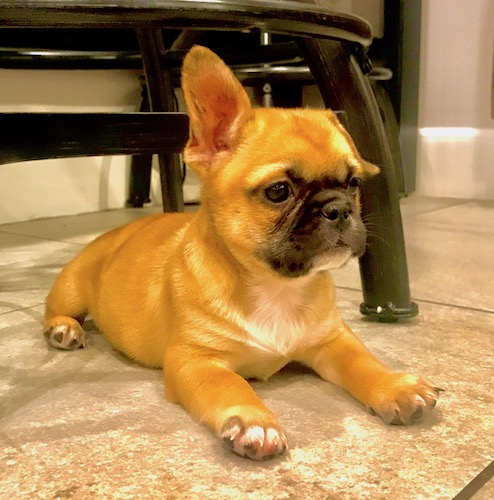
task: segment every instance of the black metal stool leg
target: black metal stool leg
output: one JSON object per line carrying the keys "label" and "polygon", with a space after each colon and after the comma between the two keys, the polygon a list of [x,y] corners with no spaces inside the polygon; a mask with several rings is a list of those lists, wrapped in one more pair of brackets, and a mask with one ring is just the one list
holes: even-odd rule
{"label": "black metal stool leg", "polygon": [[[132,157],[129,188],[129,196],[128,203],[136,208],[142,208],[145,203],[150,202],[150,191],[152,164],[152,155],[133,155]],[[150,112],[149,102],[146,85],[144,84],[142,88],[140,112]]]}
{"label": "black metal stool leg", "polygon": [[366,183],[362,194],[363,218],[373,224],[369,232],[367,251],[360,260],[360,267],[364,301],[360,309],[363,314],[376,317],[383,321],[394,321],[399,318],[415,316],[418,312],[418,306],[411,301],[401,216],[393,162],[379,110],[371,87],[352,53],[354,49],[352,44],[330,40],[300,39],[300,44],[326,105],[331,108],[344,110],[348,117],[348,128],[356,145],[363,157],[381,168],[381,174]]}
{"label": "black metal stool leg", "polygon": [[[146,77],[150,107],[152,111],[166,112],[177,111],[174,97],[173,86],[170,74],[164,63],[164,45],[161,29],[137,29],[136,32],[139,43]],[[165,212],[183,211],[184,207],[182,184],[182,167],[179,155],[175,154],[160,153],[158,156],[160,169],[161,186],[163,198],[163,208]]]}
{"label": "black metal stool leg", "polygon": [[380,111],[393,162],[398,192],[400,196],[406,192],[404,177],[400,143],[399,138],[399,127],[389,95],[380,81],[369,79]]}

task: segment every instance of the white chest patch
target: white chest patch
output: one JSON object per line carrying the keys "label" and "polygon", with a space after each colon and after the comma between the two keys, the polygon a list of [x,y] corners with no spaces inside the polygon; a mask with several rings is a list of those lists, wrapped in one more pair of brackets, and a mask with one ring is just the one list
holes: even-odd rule
{"label": "white chest patch", "polygon": [[304,290],[304,286],[287,286],[285,282],[277,283],[265,283],[254,285],[251,289],[254,305],[251,315],[247,317],[243,326],[248,335],[248,343],[253,347],[267,352],[286,355],[300,348],[314,343],[327,334],[326,328],[316,322],[316,314],[311,305],[311,299]]}

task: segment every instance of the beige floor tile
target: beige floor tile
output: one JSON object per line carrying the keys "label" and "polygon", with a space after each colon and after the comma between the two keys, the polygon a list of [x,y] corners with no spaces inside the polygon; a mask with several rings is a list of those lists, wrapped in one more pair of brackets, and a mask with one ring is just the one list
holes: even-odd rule
{"label": "beige floor tile", "polygon": [[[420,300],[421,315],[413,320],[391,325],[363,320],[357,308],[361,298],[359,279],[357,262],[336,273],[339,305],[346,320],[376,355],[395,369],[417,373],[446,389],[431,420],[406,428],[385,426],[339,389],[300,369],[287,369],[265,383],[253,382],[254,388],[283,421],[291,443],[291,454],[285,458],[260,464],[238,458],[222,447],[208,430],[190,419],[181,408],[164,401],[161,371],[142,368],[115,352],[102,336],[93,330],[87,348],[70,354],[49,349],[41,333],[44,298],[57,272],[86,242],[102,232],[140,216],[146,211],[126,210],[0,226],[0,498],[103,498],[270,499],[292,498],[337,499],[451,499],[494,459],[494,407],[492,339],[494,328],[492,254],[494,243],[492,204],[453,200],[409,198],[402,202],[413,296]],[[492,480],[474,496],[475,500],[489,500],[494,496]]]}
{"label": "beige floor tile", "polygon": [[81,246],[14,234],[5,233],[0,231],[0,314],[14,310],[33,306],[44,302],[47,292],[61,269],[63,264],[67,262],[80,251]]}
{"label": "beige floor tile", "polygon": [[[439,200],[417,197],[413,197],[404,200],[408,215],[403,220],[411,291],[412,297],[416,300],[425,300],[485,310],[494,312],[494,202],[472,202],[453,200]],[[333,273],[337,286],[354,289],[361,289],[358,261],[353,261],[346,267]],[[423,206],[429,210],[425,213],[421,212]]]}
{"label": "beige floor tile", "polygon": [[426,224],[431,227],[438,227],[458,230],[464,232],[467,238],[470,233],[490,234],[494,234],[494,200],[492,201],[471,201],[417,215],[413,220],[407,221],[416,224]]}
{"label": "beige floor tile", "polygon": [[70,354],[49,349],[40,334],[41,307],[2,315],[0,366],[2,417],[0,424],[1,491],[5,498],[53,498],[71,495],[75,498],[165,498],[312,498],[365,499],[384,498],[449,500],[493,459],[494,439],[494,396],[490,379],[494,369],[494,361],[485,344],[494,329],[494,315],[422,303],[420,319],[390,326],[362,320],[357,310],[359,293],[340,289],[339,300],[344,316],[373,352],[395,369],[419,373],[446,389],[431,420],[409,427],[385,426],[342,391],[303,370],[287,369],[267,382],[253,382],[254,389],[281,418],[291,442],[291,456],[261,464],[238,458],[222,447],[210,432],[191,420],[180,407],[164,401],[160,372],[139,367],[112,350],[100,334],[92,333],[90,347]]}
{"label": "beige floor tile", "polygon": [[[0,225],[0,232],[36,237],[42,239],[60,241],[83,245],[87,244],[104,232],[146,216],[163,212],[160,206],[149,206],[142,208],[130,208],[70,216],[44,219],[10,224]],[[190,212],[197,210],[197,205],[186,205],[185,211]]]}
{"label": "beige floor tile", "polygon": [[476,308],[488,311],[494,311],[494,262],[493,258],[494,240],[494,233],[468,232],[445,226],[432,226],[427,223],[408,223],[404,226],[412,296],[418,299],[427,300],[466,307]]}
{"label": "beige floor tile", "polygon": [[467,202],[466,200],[462,200],[451,198],[441,198],[421,196],[414,194],[412,194],[400,200],[400,206],[403,219],[404,218],[413,217],[425,213],[425,214],[437,211],[446,208],[456,206],[461,206]]}
{"label": "beige floor tile", "polygon": [[161,212],[161,207],[146,207],[141,209],[125,209],[63,217],[44,219],[17,223],[0,226],[0,231],[14,234],[30,236],[51,240],[69,242],[84,245],[88,243],[101,234],[115,227],[122,225],[149,214]]}

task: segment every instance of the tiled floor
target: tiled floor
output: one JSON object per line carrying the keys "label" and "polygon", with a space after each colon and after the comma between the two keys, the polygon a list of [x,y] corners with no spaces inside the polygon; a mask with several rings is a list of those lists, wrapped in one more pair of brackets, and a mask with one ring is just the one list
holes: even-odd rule
{"label": "tiled floor", "polygon": [[[341,308],[346,319],[373,352],[396,369],[417,372],[446,389],[431,420],[409,427],[388,427],[370,415],[342,391],[304,371],[289,369],[265,383],[253,383],[258,393],[281,418],[291,442],[291,455],[263,464],[240,459],[221,447],[207,429],[193,422],[181,408],[164,401],[160,372],[136,366],[111,349],[103,337],[94,331],[88,348],[70,354],[49,349],[40,333],[44,297],[61,266],[95,235],[153,210],[124,210],[0,226],[0,499],[62,498],[251,499],[451,499],[479,474],[478,485],[491,476],[494,457],[494,203],[411,197],[402,202],[412,291],[422,313],[416,319],[391,325],[362,320],[357,309],[361,298],[357,264],[335,273]],[[494,499],[494,480],[490,480],[473,495],[476,500]],[[469,499],[477,483],[458,498]]]}

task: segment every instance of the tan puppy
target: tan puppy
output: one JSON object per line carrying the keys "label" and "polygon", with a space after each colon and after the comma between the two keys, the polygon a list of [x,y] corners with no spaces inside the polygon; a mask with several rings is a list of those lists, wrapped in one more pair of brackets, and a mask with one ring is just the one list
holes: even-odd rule
{"label": "tan puppy", "polygon": [[84,346],[82,323],[86,314],[91,314],[106,337],[120,351],[148,367],[163,367],[167,399],[180,404],[197,419],[204,422],[238,454],[258,460],[283,453],[288,442],[276,416],[260,401],[245,378],[267,379],[293,359],[305,364],[325,379],[341,386],[388,423],[410,423],[433,409],[440,391],[413,375],[392,372],[373,357],[343,322],[335,305],[334,289],[328,270],[342,266],[353,256],[360,256],[365,250],[365,231],[359,215],[359,185],[362,180],[378,173],[378,168],[363,161],[351,140],[332,112],[311,110],[253,109],[243,88],[223,62],[207,48],[195,47],[188,53],[183,66],[183,88],[191,123],[190,138],[185,150],[185,160],[203,181],[202,206],[196,214],[161,214],[142,219],[105,234],[86,247],[60,274],[47,299],[45,329],[52,345],[67,350]]}

